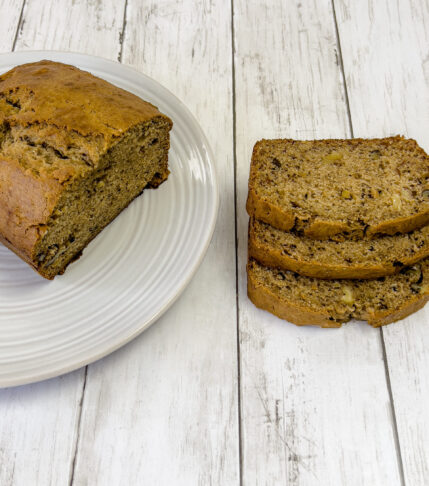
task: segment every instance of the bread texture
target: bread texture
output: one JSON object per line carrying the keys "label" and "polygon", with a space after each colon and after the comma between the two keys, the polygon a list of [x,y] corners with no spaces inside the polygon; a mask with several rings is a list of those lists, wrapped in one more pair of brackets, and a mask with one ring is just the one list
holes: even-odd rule
{"label": "bread texture", "polygon": [[390,275],[397,273],[406,266],[410,266],[429,256],[429,225],[409,233],[390,236],[382,236],[373,239],[347,240],[340,241],[330,240],[317,240],[299,235],[292,231],[288,232],[280,230],[258,220],[251,219],[249,223],[249,255],[266,266],[277,267],[293,271],[305,276],[327,279],[367,279]]}
{"label": "bread texture", "polygon": [[285,231],[292,230],[313,239],[356,239],[376,237],[380,234],[406,233],[422,227],[429,222],[429,158],[414,140],[398,136],[382,139],[368,139],[299,141],[284,139],[258,141],[254,147],[251,164],[247,208],[249,215]]}
{"label": "bread texture", "polygon": [[49,61],[41,61],[36,63],[21,65],[0,76],[0,240],[48,280],[64,271],[67,265],[78,257],[87,244],[135,198],[147,187],[156,187],[168,177],[169,132],[172,126],[171,120],[159,112],[157,108],[134,95],[75,67]]}
{"label": "bread texture", "polygon": [[250,258],[247,266],[248,282],[248,296],[256,306],[297,325],[314,325],[324,327],[338,327],[353,318],[366,321],[375,328],[402,319],[423,307],[429,298],[429,260],[428,258],[413,266],[402,270],[400,274],[369,280],[326,280],[301,276],[296,273],[264,266]]}

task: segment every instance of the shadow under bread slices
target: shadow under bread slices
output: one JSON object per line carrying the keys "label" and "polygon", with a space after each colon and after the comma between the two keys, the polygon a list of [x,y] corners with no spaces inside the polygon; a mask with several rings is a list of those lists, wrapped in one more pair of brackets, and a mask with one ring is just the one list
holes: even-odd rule
{"label": "shadow under bread slices", "polygon": [[250,170],[247,209],[250,216],[287,231],[293,229],[310,238],[323,239],[342,234],[347,239],[369,237],[380,234],[408,233],[429,223],[429,158],[414,140],[397,136],[383,139],[370,139],[297,141],[288,139],[262,140],[254,145]]}
{"label": "shadow under bread slices", "polygon": [[367,279],[399,273],[402,268],[412,265],[429,256],[429,225],[409,233],[390,236],[382,236],[372,239],[335,241],[331,240],[316,240],[290,232],[282,231],[256,219],[251,219],[249,223],[249,256],[254,258],[266,266],[277,267],[293,271],[305,276],[327,279]]}
{"label": "shadow under bread slices", "polygon": [[375,328],[402,319],[423,307],[429,298],[429,257],[412,267],[404,269],[398,274],[371,280],[326,280],[302,276],[293,272],[267,267],[250,258],[247,266],[248,286],[248,296],[256,306],[297,325],[314,325],[324,327],[337,327],[353,318],[366,321]]}

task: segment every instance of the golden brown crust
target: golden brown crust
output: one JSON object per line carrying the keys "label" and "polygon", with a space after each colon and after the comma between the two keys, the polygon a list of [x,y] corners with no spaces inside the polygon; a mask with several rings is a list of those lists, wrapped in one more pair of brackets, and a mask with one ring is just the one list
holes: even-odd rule
{"label": "golden brown crust", "polygon": [[[312,309],[301,306],[294,302],[287,302],[281,299],[267,288],[260,285],[253,279],[251,274],[248,271],[248,277],[247,290],[249,299],[253,302],[256,307],[267,311],[280,318],[299,326],[312,325],[328,328],[336,328],[341,327],[342,322],[338,321],[332,320],[327,312],[322,309],[318,312],[313,311]],[[345,318],[344,323],[349,319]]]}
{"label": "golden brown crust", "polygon": [[323,263],[317,260],[317,254],[314,259],[310,261],[299,258],[295,258],[283,252],[281,248],[273,247],[272,245],[264,244],[256,237],[256,232],[254,226],[254,222],[250,218],[249,225],[248,252],[250,257],[269,267],[277,267],[295,272],[301,275],[311,277],[325,279],[368,279],[391,275],[397,273],[405,266],[410,266],[429,256],[429,249],[426,247],[419,251],[416,251],[412,257],[401,257],[401,265],[395,265],[394,261],[388,260],[389,255],[386,255],[386,261],[383,263],[374,261],[369,263],[355,263],[351,264],[329,263]]}
{"label": "golden brown crust", "polygon": [[269,250],[261,246],[250,235],[249,240],[249,246],[248,251],[250,256],[265,266],[276,267],[292,271],[304,276],[325,279],[363,279],[374,278],[398,272],[394,267],[390,273],[381,266],[375,266],[371,268],[357,265],[353,268],[332,264],[333,265],[322,264],[314,260],[310,262],[303,260],[296,260],[276,249],[269,248]]}
{"label": "golden brown crust", "polygon": [[40,273],[32,260],[28,258],[28,256],[20,249],[11,244],[7,239],[0,234],[0,243],[1,243],[16,254],[19,257],[24,261],[30,265],[36,272]]}
{"label": "golden brown crust", "polygon": [[[335,235],[349,233],[358,238],[369,237],[376,237],[381,234],[392,235],[399,233],[406,233],[421,228],[429,223],[429,211],[425,211],[408,217],[403,217],[389,220],[373,226],[363,227],[354,227],[342,222],[336,222],[322,219],[321,217],[307,220],[303,225],[303,234],[310,238],[323,240],[331,237]],[[257,195],[251,186],[249,188],[246,210],[249,216],[258,219],[279,229],[286,231],[293,229],[297,223],[297,219],[294,214],[279,207],[265,200]]]}
{"label": "golden brown crust", "polygon": [[22,126],[37,125],[50,125],[70,131],[74,131],[84,136],[95,137],[100,136],[104,139],[106,148],[115,139],[136,124],[157,116],[163,116],[156,107],[134,95],[73,66],[44,60],[39,62],[21,65],[0,76],[0,97],[9,98],[20,105],[20,110],[8,116],[8,120],[11,125],[17,124]]}
{"label": "golden brown crust", "polygon": [[418,296],[408,302],[402,307],[398,309],[393,313],[388,311],[368,314],[366,317],[367,323],[374,327],[379,327],[401,320],[423,308],[429,299],[429,294],[425,293]]}
{"label": "golden brown crust", "polygon": [[393,235],[397,233],[407,233],[417,229],[421,228],[429,223],[429,211],[425,211],[409,217],[398,218],[393,220],[386,221],[377,225],[368,228],[366,235],[369,237],[377,237],[377,235],[382,234]]}
{"label": "golden brown crust", "polygon": [[[43,268],[38,267],[35,261],[33,253],[29,254],[33,249],[40,235],[40,228],[37,232],[38,225],[32,232],[27,232],[28,236],[28,241],[27,245],[21,247],[14,244],[6,238],[3,235],[1,231],[1,225],[3,221],[2,206],[0,206],[0,242],[12,251],[19,257],[27,263],[38,273],[46,279],[52,280],[55,277],[46,272],[45,272]],[[161,174],[156,174],[152,180],[148,185],[148,187],[155,188],[157,187],[168,178],[169,170],[167,169]],[[63,274],[68,265],[79,259],[82,255],[82,251],[72,258],[62,270],[60,273]],[[30,196],[37,196],[41,194],[37,191],[30,191]],[[19,226],[12,225],[12,229],[19,230]],[[2,174],[1,167],[0,169],[0,177]],[[22,240],[18,237],[18,243]],[[94,238],[98,235],[94,234]]]}
{"label": "golden brown crust", "polygon": [[[102,156],[112,147],[133,127],[154,120],[161,119],[172,125],[171,120],[159,112],[157,108],[134,95],[72,66],[49,61],[20,65],[0,77],[0,143],[7,133],[14,134],[21,139],[29,136],[31,144],[47,145],[60,155],[59,163],[47,166],[39,166],[31,160],[26,160],[24,154],[12,157],[11,152],[5,153],[4,148],[0,149],[0,240],[34,268],[38,267],[34,248],[45,232],[45,226],[62,194],[74,180],[85,177],[97,169]],[[167,170],[161,174],[157,174],[149,186],[156,187],[169,175]],[[83,158],[63,157],[62,152],[71,148]],[[13,152],[13,143],[8,146]]]}
{"label": "golden brown crust", "polygon": [[327,239],[335,235],[343,233],[352,233],[356,236],[356,232],[361,236],[363,236],[363,232],[362,228],[355,227],[354,228],[342,222],[324,220],[318,217],[310,221],[305,226],[303,232],[304,235],[310,238],[317,239]]}
{"label": "golden brown crust", "polygon": [[262,200],[256,196],[250,187],[249,190],[246,206],[247,212],[255,218],[265,222],[285,231],[291,230],[295,223],[295,216],[291,213],[282,211],[280,208],[267,201]]}
{"label": "golden brown crust", "polygon": [[[256,143],[253,150],[249,176],[248,197],[246,208],[249,215],[275,227],[287,231],[294,228],[301,232],[306,236],[315,239],[326,239],[335,235],[353,235],[353,238],[375,237],[379,234],[392,235],[396,233],[406,233],[422,227],[429,223],[429,210],[425,210],[416,214],[390,219],[374,225],[363,224],[363,222],[352,222],[334,221],[310,214],[303,219],[295,212],[279,206],[268,200],[258,193],[257,186],[258,170],[256,166],[256,161],[264,144],[268,142],[274,145],[295,142],[291,139],[278,139],[268,140],[262,139]],[[319,140],[320,143],[340,142],[352,146],[369,141],[366,139],[356,138],[347,140]],[[425,156],[429,160],[427,154],[420,148],[415,140],[407,138],[406,142],[415,146],[419,153]],[[397,141],[404,141],[404,137],[398,136],[387,139],[376,139],[389,141],[393,143]]]}
{"label": "golden brown crust", "polygon": [[0,235],[9,242],[9,248],[11,244],[27,262],[33,262],[33,250],[38,240],[42,235],[44,226],[47,222],[61,194],[62,186],[57,180],[45,177],[36,177],[16,161],[0,158]]}
{"label": "golden brown crust", "polygon": [[[257,194],[255,186],[256,170],[253,164],[250,165],[249,186],[246,208],[248,214],[269,224],[272,220],[272,225],[281,229],[287,231],[293,227],[295,223],[295,215],[291,212],[286,212],[277,206],[260,198]],[[263,139],[255,144],[252,155],[252,161],[254,160],[260,146],[264,141]]]}

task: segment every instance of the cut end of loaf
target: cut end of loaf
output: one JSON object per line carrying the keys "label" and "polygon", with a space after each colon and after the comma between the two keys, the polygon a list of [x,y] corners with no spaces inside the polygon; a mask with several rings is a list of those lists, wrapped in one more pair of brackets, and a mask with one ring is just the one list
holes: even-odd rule
{"label": "cut end of loaf", "polygon": [[63,193],[48,222],[43,229],[43,236],[35,247],[34,256],[38,272],[46,278],[51,279],[64,271],[67,265],[78,258],[87,244],[147,187],[156,187],[168,177],[168,164],[169,132],[171,124],[168,119],[160,117],[132,128],[122,139],[102,156],[98,168],[85,177],[74,180]]}

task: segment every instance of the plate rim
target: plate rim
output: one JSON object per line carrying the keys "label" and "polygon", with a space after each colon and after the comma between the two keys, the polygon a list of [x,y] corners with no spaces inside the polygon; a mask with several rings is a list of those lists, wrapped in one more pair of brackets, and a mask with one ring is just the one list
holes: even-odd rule
{"label": "plate rim", "polygon": [[[174,100],[191,121],[193,130],[197,133],[198,138],[202,143],[207,153],[207,158],[212,175],[213,203],[206,240],[199,253],[198,257],[193,260],[191,268],[177,290],[160,308],[151,318],[141,324],[131,333],[111,346],[71,365],[55,368],[55,370],[43,372],[33,375],[29,374],[21,378],[10,379],[0,378],[0,389],[9,388],[43,381],[70,373],[95,362],[113,353],[133,340],[154,324],[179,298],[192,280],[205,257],[212,240],[218,217],[220,200],[218,175],[212,148],[208,139],[197,119],[187,106],[173,93],[161,83],[130,65],[102,57],[74,51],[48,50],[22,50],[12,52],[0,53],[0,65],[5,58],[33,56],[51,60],[49,56],[85,58],[89,60],[94,59],[103,64],[107,64],[115,69],[119,68],[126,71],[131,75],[145,78],[159,87],[169,98]],[[72,60],[57,61],[68,63],[78,67]],[[34,61],[24,61],[24,63],[31,62],[37,62],[36,58]],[[15,65],[23,64],[19,62]]]}

